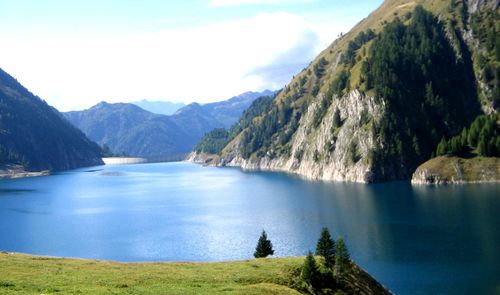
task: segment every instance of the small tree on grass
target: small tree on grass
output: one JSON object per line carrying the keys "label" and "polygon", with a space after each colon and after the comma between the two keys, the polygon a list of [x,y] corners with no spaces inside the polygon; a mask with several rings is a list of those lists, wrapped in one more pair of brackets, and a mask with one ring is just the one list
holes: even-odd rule
{"label": "small tree on grass", "polygon": [[335,263],[335,243],[331,237],[330,232],[329,234],[328,228],[324,227],[321,232],[321,235],[317,243],[316,250],[316,255],[318,255],[324,257],[325,262],[325,266],[330,269],[332,269]]}
{"label": "small tree on grass", "polygon": [[309,251],[302,268],[301,277],[303,281],[307,284],[311,286],[314,286],[317,279],[319,275],[319,270],[314,257],[311,251]]}
{"label": "small tree on grass", "polygon": [[255,258],[264,258],[268,256],[268,255],[272,255],[274,254],[274,250],[273,250],[271,241],[267,239],[267,235],[264,229],[258,241],[254,255]]}
{"label": "small tree on grass", "polygon": [[343,239],[344,238],[338,238],[335,244],[335,273],[337,274],[341,274],[349,271],[350,267],[350,256],[347,248]]}

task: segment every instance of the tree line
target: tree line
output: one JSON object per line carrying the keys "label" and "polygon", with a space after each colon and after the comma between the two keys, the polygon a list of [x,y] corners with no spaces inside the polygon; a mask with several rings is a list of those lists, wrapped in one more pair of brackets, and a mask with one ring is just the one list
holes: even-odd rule
{"label": "tree line", "polygon": [[[320,293],[325,293],[341,285],[342,278],[349,274],[352,269],[352,263],[350,259],[350,255],[344,239],[340,237],[335,240],[332,237],[327,227],[322,230],[316,245],[315,257],[311,251],[309,251],[300,270],[300,280],[298,288],[305,290],[313,294]],[[254,258],[263,258],[274,254],[272,243],[267,237],[267,233],[263,230],[256,247],[254,254]]]}
{"label": "tree line", "polygon": [[472,123],[469,128],[463,128],[461,133],[448,139],[443,137],[437,147],[436,152],[436,156],[449,155],[462,156],[474,151],[480,156],[489,157],[500,157],[500,114],[487,116],[487,115],[478,116]]}

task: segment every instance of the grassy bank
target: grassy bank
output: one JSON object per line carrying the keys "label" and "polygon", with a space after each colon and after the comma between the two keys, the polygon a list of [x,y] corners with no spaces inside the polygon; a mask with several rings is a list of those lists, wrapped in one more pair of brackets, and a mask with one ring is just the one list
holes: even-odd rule
{"label": "grassy bank", "polygon": [[13,254],[1,253],[0,258],[0,294],[217,294],[221,293],[234,294],[300,294],[289,287],[292,283],[292,273],[303,263],[304,257],[264,259],[232,262],[208,263],[120,263],[105,261],[40,257],[21,254]]}
{"label": "grassy bank", "polygon": [[466,159],[454,156],[441,156],[432,159],[422,164],[416,171],[413,177],[412,181],[416,183],[465,183],[500,182],[500,158],[492,157],[475,157]]}
{"label": "grassy bank", "polygon": [[[309,289],[299,280],[304,257],[296,257],[261,259],[227,262],[203,263],[172,262],[152,263],[122,263],[107,261],[34,256],[22,254],[1,252],[0,257],[0,294],[195,294],[301,294],[298,289],[306,293]],[[368,274],[353,263],[348,273],[334,281],[323,290],[324,294],[392,294]]]}

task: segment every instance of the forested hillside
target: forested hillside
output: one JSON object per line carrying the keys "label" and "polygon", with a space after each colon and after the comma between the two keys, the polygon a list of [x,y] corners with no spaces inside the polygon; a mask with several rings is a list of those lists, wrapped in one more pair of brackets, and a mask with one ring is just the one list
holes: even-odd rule
{"label": "forested hillside", "polygon": [[102,164],[100,156],[101,150],[99,146],[85,137],[83,133],[66,121],[58,111],[31,93],[8,74],[0,69],[0,167],[11,165],[21,166],[26,170],[34,171],[45,170],[62,170],[85,166]]}

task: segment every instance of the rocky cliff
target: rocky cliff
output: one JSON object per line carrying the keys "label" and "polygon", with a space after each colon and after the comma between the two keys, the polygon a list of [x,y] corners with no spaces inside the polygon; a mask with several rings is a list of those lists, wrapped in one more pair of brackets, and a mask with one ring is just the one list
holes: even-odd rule
{"label": "rocky cliff", "polygon": [[[312,128],[312,122],[322,100],[322,95],[318,96],[317,100],[309,105],[309,109],[301,119],[298,128],[290,142],[290,152],[292,156],[284,155],[276,156],[272,149],[263,157],[251,157],[245,160],[238,151],[240,147],[238,141],[227,150],[222,158],[214,160],[213,165],[230,166],[238,166],[250,170],[260,170],[282,171],[295,173],[310,179],[367,182],[373,182],[378,177],[374,173],[369,160],[371,147],[376,139],[372,126],[373,122],[368,120],[368,116],[376,121],[380,119],[384,111],[384,105],[375,103],[373,97],[365,96],[357,90],[353,90],[347,95],[334,100],[327,111],[324,119],[317,128]],[[337,127],[332,119],[338,110],[341,122]],[[206,156],[197,160],[206,162]],[[195,161],[198,158],[190,158]]]}

